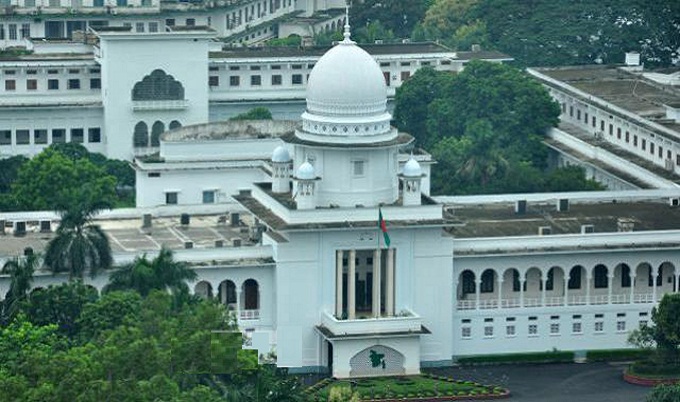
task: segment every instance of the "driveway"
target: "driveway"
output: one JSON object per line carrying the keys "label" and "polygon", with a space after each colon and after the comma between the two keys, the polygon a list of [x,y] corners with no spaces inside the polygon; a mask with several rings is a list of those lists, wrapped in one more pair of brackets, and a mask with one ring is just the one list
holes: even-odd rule
{"label": "driveway", "polygon": [[590,363],[574,364],[510,365],[478,366],[472,367],[454,367],[426,370],[429,372],[461,379],[473,380],[484,384],[496,384],[509,388],[512,395],[508,402],[644,402],[646,395],[650,392],[650,388],[637,386],[623,382],[622,373],[624,365],[611,363]]}

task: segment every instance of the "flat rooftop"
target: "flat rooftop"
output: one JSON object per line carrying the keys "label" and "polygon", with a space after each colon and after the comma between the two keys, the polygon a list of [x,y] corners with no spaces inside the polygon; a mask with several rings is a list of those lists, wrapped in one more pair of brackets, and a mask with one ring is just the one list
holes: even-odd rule
{"label": "flat rooftop", "polygon": [[[114,254],[133,253],[141,255],[146,252],[152,254],[163,246],[174,250],[185,249],[190,241],[192,248],[216,248],[216,242],[222,241],[222,247],[234,247],[235,241],[243,247],[257,244],[253,238],[255,225],[253,216],[241,213],[239,217],[239,224],[234,226],[230,222],[231,215],[191,215],[189,225],[180,224],[180,216],[172,217],[153,218],[151,227],[142,229],[142,219],[114,219],[98,220],[94,222],[103,228],[110,240],[111,247]],[[21,254],[26,247],[31,247],[37,252],[43,252],[48,242],[54,237],[57,223],[52,221],[52,231],[44,233],[40,232],[40,221],[28,221],[26,234],[21,236],[13,236],[11,227],[6,227],[6,234],[0,236],[0,257],[12,257]]]}
{"label": "flat rooftop", "polygon": [[457,238],[487,238],[513,236],[533,236],[538,235],[540,227],[551,227],[551,234],[580,234],[583,225],[593,225],[594,233],[605,233],[618,232],[620,223],[631,223],[633,231],[649,231],[680,230],[680,207],[671,207],[667,198],[654,201],[621,202],[615,199],[602,199],[597,202],[587,203],[570,203],[567,211],[557,211],[556,203],[528,203],[525,214],[515,213],[515,203],[502,203],[471,205],[448,205],[447,209],[461,224],[448,229],[448,233]]}
{"label": "flat rooftop", "polygon": [[168,131],[162,135],[163,141],[170,142],[180,142],[189,140],[216,141],[228,139],[253,139],[276,138],[292,134],[302,123],[298,121],[284,120],[230,120],[185,126]]}
{"label": "flat rooftop", "polygon": [[632,73],[613,66],[586,66],[582,67],[534,68],[539,72],[589,94],[593,95],[625,110],[674,130],[680,131],[680,124],[665,119],[666,111],[663,105],[680,104],[680,89],[650,81],[638,74]]}

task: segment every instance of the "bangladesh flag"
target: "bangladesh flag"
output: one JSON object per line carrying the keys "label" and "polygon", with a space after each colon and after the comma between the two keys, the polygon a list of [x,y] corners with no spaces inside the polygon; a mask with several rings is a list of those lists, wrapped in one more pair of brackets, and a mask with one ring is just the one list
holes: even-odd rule
{"label": "bangladesh flag", "polygon": [[383,233],[384,241],[387,247],[389,248],[390,246],[390,238],[388,234],[385,220],[383,218],[382,212],[380,208],[379,209],[379,217],[378,226],[382,232]]}

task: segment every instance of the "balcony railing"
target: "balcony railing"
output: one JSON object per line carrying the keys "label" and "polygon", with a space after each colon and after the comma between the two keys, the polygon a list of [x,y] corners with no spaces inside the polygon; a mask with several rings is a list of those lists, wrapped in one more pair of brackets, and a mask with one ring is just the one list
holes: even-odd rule
{"label": "balcony railing", "polygon": [[[622,304],[631,303],[631,299],[630,294],[612,294],[611,296],[607,295],[593,295],[589,296],[581,295],[569,295],[566,301],[566,305],[573,306],[583,305]],[[544,299],[540,297],[529,297],[522,299],[518,298],[504,299],[500,299],[500,308],[504,309],[525,307],[526,308],[552,306],[561,306],[565,305],[565,298],[560,296],[551,296]],[[499,299],[480,299],[478,305],[476,300],[466,300],[457,300],[457,310],[488,309],[499,309]],[[652,293],[646,293],[642,294],[634,294],[632,303],[654,303],[654,297]],[[663,293],[657,294],[657,301],[663,297]]]}
{"label": "balcony railing", "polygon": [[239,319],[242,320],[259,320],[260,318],[260,311],[258,310],[241,310],[239,313]]}
{"label": "balcony railing", "polygon": [[348,320],[338,320],[332,314],[325,312],[322,317],[322,325],[336,335],[355,335],[366,334],[389,333],[397,333],[412,332],[416,333],[421,331],[422,321],[421,317],[410,311],[406,310],[405,315],[386,317]]}
{"label": "balcony railing", "polygon": [[189,100],[150,100],[148,101],[133,101],[132,104],[133,110],[137,111],[148,110],[181,110],[186,109],[189,105]]}

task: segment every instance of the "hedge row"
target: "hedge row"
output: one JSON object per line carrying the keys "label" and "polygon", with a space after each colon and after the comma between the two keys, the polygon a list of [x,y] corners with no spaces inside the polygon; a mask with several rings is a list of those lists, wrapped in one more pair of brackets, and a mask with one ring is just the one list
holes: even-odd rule
{"label": "hedge row", "polygon": [[593,350],[587,352],[587,361],[621,361],[638,360],[643,359],[649,356],[650,351],[642,349],[608,349],[604,350]]}
{"label": "hedge row", "polygon": [[674,365],[670,364],[666,365],[662,365],[646,361],[640,361],[632,364],[629,369],[632,374],[648,375],[661,376],[680,376],[680,365]]}
{"label": "hedge row", "polygon": [[550,351],[546,352],[520,353],[494,355],[485,355],[459,358],[457,363],[464,365],[472,364],[495,363],[549,363],[572,362],[574,359],[574,353],[567,351]]}

